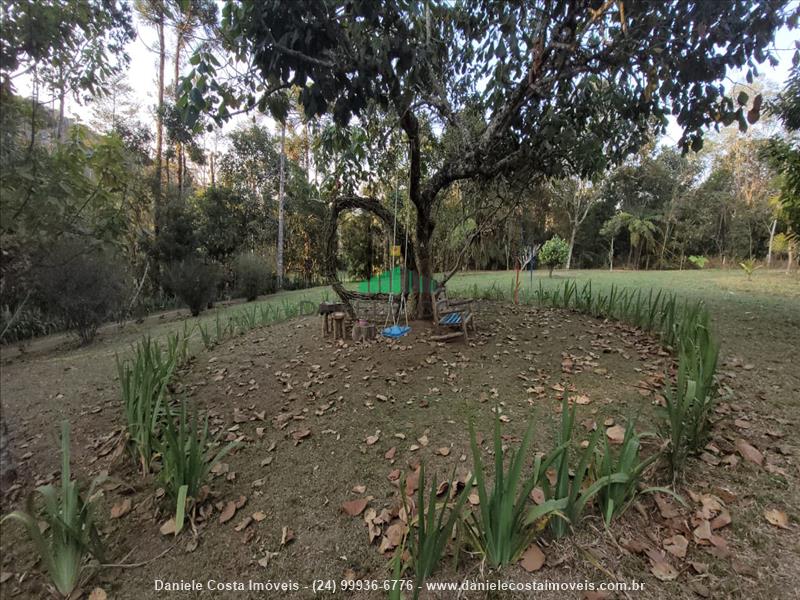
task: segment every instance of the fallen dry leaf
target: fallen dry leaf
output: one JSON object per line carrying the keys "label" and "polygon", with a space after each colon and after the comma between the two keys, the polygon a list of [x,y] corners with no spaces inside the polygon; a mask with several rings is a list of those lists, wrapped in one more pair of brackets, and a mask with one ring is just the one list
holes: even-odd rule
{"label": "fallen dry leaf", "polygon": [[764,460],[763,454],[753,446],[739,437],[735,442],[736,448],[742,457],[746,460],[760,466],[763,464]]}
{"label": "fallen dry leaf", "polygon": [[789,529],[789,522],[788,517],[786,513],[780,510],[772,508],[774,509],[768,509],[764,511],[764,516],[769,523],[777,527],[784,529]]}
{"label": "fallen dry leaf", "polygon": [[366,490],[366,486],[364,485],[356,485],[350,490],[353,492],[359,494],[363,494]]}
{"label": "fallen dry leaf", "polygon": [[262,511],[257,511],[252,514],[252,519],[256,522],[260,522],[264,520],[265,520],[267,515]]}
{"label": "fallen dry leaf", "polygon": [[126,498],[113,506],[111,510],[111,518],[114,519],[120,518],[126,514],[131,511],[132,502],[130,498]]}
{"label": "fallen dry leaf", "polygon": [[219,519],[219,523],[222,524],[232,519],[236,511],[236,503],[233,501],[228,501],[225,505],[221,512]]}
{"label": "fallen dry leaf", "polygon": [[282,527],[282,532],[280,546],[284,546],[288,544],[294,540],[294,534],[292,530],[287,526]]}
{"label": "fallen dry leaf", "polygon": [[662,581],[670,581],[675,580],[678,576],[678,571],[671,565],[668,562],[651,560],[651,572],[656,578]]}
{"label": "fallen dry leaf", "polygon": [[171,518],[161,525],[159,530],[162,535],[168,535],[175,534],[176,526],[174,518]]}
{"label": "fallen dry leaf", "polygon": [[344,502],[342,505],[342,510],[347,514],[352,517],[360,515],[366,508],[369,502],[373,498],[367,497]]}
{"label": "fallen dry leaf", "polygon": [[544,554],[537,544],[534,543],[523,553],[519,562],[520,566],[528,572],[538,571],[545,564],[545,556]]}
{"label": "fallen dry leaf", "polygon": [[449,447],[441,447],[436,450],[435,454],[446,457],[450,454],[451,450]]}
{"label": "fallen dry leaf", "polygon": [[678,534],[664,539],[663,544],[664,549],[671,554],[679,558],[684,558],[686,555],[688,547],[688,540],[682,535]]}
{"label": "fallen dry leaf", "polygon": [[620,425],[613,425],[607,429],[606,434],[608,438],[612,443],[617,444],[621,444],[624,440],[625,428]]}
{"label": "fallen dry leaf", "polygon": [[387,460],[392,460],[394,459],[396,454],[397,448],[393,446],[385,453],[384,458]]}
{"label": "fallen dry leaf", "polygon": [[95,587],[89,595],[87,600],[107,600],[107,594],[104,589],[99,587]]}

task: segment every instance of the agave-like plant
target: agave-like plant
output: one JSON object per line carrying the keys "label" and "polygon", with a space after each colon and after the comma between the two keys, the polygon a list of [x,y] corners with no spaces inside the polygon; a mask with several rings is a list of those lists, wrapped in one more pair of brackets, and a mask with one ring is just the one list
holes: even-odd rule
{"label": "agave-like plant", "polygon": [[[102,477],[94,479],[85,496],[80,492],[79,484],[71,479],[70,460],[70,431],[68,422],[64,421],[62,425],[61,444],[62,458],[61,481],[60,487],[49,485],[38,487],[27,499],[25,509],[12,512],[3,518],[1,522],[12,520],[21,523],[26,529],[45,568],[58,592],[66,598],[78,587],[86,557],[90,555],[102,562],[103,558],[103,546],[93,521],[91,507],[95,490],[103,481]],[[35,496],[38,492],[44,501],[41,517],[36,506]],[[49,526],[43,533],[39,525],[40,518]]]}
{"label": "agave-like plant", "polygon": [[534,422],[532,418],[517,453],[511,452],[509,470],[504,470],[499,415],[496,415],[494,427],[494,481],[492,489],[488,487],[473,423],[469,424],[475,476],[480,502],[477,513],[473,512],[465,522],[468,535],[475,545],[493,566],[501,566],[515,562],[537,534],[534,523],[562,509],[564,502],[548,501],[534,508],[529,507],[528,497],[550,464],[559,454],[559,448],[545,457],[536,456],[531,473],[524,477],[522,471],[532,441]]}
{"label": "agave-like plant", "polygon": [[672,490],[662,487],[650,487],[640,491],[639,484],[646,469],[658,459],[660,455],[656,454],[642,460],[639,455],[642,437],[654,435],[649,433],[637,434],[635,430],[635,421],[631,419],[627,423],[622,443],[618,452],[613,452],[606,438],[604,438],[604,447],[595,466],[595,476],[597,480],[608,480],[608,484],[599,490],[597,497],[605,523],[610,524],[613,518],[623,513],[639,493],[661,492],[672,495],[682,501]]}
{"label": "agave-like plant", "polygon": [[[426,503],[425,491],[426,486],[424,464],[420,469],[417,503],[417,517],[412,523],[416,522],[416,530],[409,533],[407,541],[409,552],[413,563],[415,582],[413,598],[418,598],[424,580],[431,575],[443,556],[448,542],[452,536],[454,528],[462,514],[462,510],[474,478],[469,478],[464,489],[449,508],[447,519],[448,505],[447,498],[437,507],[438,482],[434,476]],[[449,481],[453,482],[455,475],[455,469]]]}
{"label": "agave-like plant", "polygon": [[185,520],[186,500],[196,498],[211,469],[227,454],[235,447],[237,443],[231,443],[220,450],[211,458],[207,457],[206,449],[208,441],[208,420],[206,416],[200,425],[196,411],[190,420],[187,416],[186,403],[183,401],[178,418],[177,428],[172,419],[167,419],[164,429],[163,440],[159,445],[162,458],[162,468],[159,475],[169,496],[176,502],[175,523],[175,535],[182,530]]}
{"label": "agave-like plant", "polygon": [[556,537],[562,537],[569,532],[569,527],[575,525],[580,519],[587,504],[608,485],[625,483],[628,479],[627,475],[620,473],[613,473],[599,477],[588,485],[584,485],[591,474],[595,448],[599,439],[601,428],[596,429],[589,441],[588,445],[579,455],[578,467],[571,473],[570,452],[576,408],[569,408],[566,396],[562,404],[562,418],[557,440],[557,457],[553,464],[556,472],[555,483],[552,487],[546,477],[542,479],[542,487],[546,498],[551,502],[557,503],[559,510],[550,522],[551,530]]}

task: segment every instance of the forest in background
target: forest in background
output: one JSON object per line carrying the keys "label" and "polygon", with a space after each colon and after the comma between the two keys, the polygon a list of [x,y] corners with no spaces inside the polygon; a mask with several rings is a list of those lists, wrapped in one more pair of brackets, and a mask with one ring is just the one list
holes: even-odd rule
{"label": "forest in background", "polygon": [[[389,112],[375,105],[344,127],[330,114],[307,118],[300,88],[290,87],[268,108],[272,118],[242,116],[223,133],[201,117],[189,128],[181,102],[181,81],[190,69],[197,70],[199,52],[214,52],[220,17],[215,2],[140,0],[133,4],[77,1],[12,4],[3,7],[0,143],[2,253],[0,295],[2,342],[9,342],[71,328],[88,342],[101,320],[130,318],[186,303],[195,313],[218,300],[324,283],[324,227],[333,196],[361,192],[377,199],[412,231],[416,207],[409,201],[407,144]],[[558,235],[570,246],[566,268],[676,269],[735,265],[748,259],[788,270],[796,259],[796,215],[786,208],[787,172],[779,154],[797,142],[787,107],[797,100],[798,71],[784,89],[766,89],[761,79],[733,92],[755,126],[743,133],[734,125],[719,128],[697,152],[682,152],[660,138],[657,123],[635,153],[593,176],[541,177],[524,170],[454,182],[433,208],[432,262],[434,271],[513,269],[523,251]],[[393,231],[372,214],[357,210],[340,216],[338,270],[355,280],[388,268]],[[154,29],[160,42],[153,50],[158,67],[152,120],[144,119],[125,74],[129,59],[124,46],[135,36],[135,25]],[[455,132],[423,114],[419,119],[419,137],[431,170],[457,145]],[[91,122],[75,122],[65,116],[65,103],[71,99],[91,109]],[[477,130],[486,125],[478,113],[466,111],[469,126]],[[23,79],[32,93],[19,93]]]}

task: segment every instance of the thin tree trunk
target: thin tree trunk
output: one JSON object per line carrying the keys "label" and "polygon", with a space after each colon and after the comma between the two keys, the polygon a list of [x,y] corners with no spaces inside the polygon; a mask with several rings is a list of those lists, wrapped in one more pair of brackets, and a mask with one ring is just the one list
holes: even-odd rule
{"label": "thin tree trunk", "polygon": [[164,29],[165,25],[164,5],[162,0],[159,4],[158,9],[159,13],[156,25],[158,36],[159,63],[158,72],[158,98],[156,124],[156,154],[155,177],[156,181],[155,190],[155,211],[154,222],[156,235],[159,231],[163,198],[162,177],[163,143],[163,117],[164,95],[164,82],[166,53]]}
{"label": "thin tree trunk", "polygon": [[[176,103],[179,98],[179,92],[178,85],[180,74],[180,56],[183,43],[183,35],[180,24],[177,25],[175,54],[174,61],[174,96]],[[179,140],[176,144],[177,170],[177,184],[180,197],[183,195],[184,179],[184,165],[182,144]]]}
{"label": "thin tree trunk", "polygon": [[571,260],[572,260],[575,241],[578,226],[573,224],[573,225],[570,237],[569,248],[568,255],[566,263],[566,270],[570,270],[571,266]]}
{"label": "thin tree trunk", "polygon": [[609,255],[609,269],[612,273],[613,271],[614,249],[614,237],[612,237],[611,240]]}
{"label": "thin tree trunk", "polygon": [[210,154],[210,176],[211,188],[215,187],[215,160],[214,162],[215,156],[213,150]]}
{"label": "thin tree trunk", "polygon": [[63,81],[59,90],[58,101],[59,99],[59,108],[57,124],[56,139],[59,142],[63,142],[65,134],[64,119],[65,121],[65,98],[66,94]]}
{"label": "thin tree trunk", "polygon": [[777,219],[773,219],[773,221],[770,230],[769,243],[768,247],[767,262],[767,268],[771,267],[772,253],[773,243],[775,235],[777,223]]}
{"label": "thin tree trunk", "polygon": [[285,122],[281,124],[280,166],[279,179],[279,196],[277,261],[277,275],[278,287],[282,289],[284,273],[284,219],[285,197],[285,140],[286,126]]}

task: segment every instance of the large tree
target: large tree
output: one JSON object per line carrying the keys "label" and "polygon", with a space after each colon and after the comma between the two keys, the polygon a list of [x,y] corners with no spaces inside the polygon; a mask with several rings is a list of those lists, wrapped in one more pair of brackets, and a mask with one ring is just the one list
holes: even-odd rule
{"label": "large tree", "polygon": [[[758,118],[758,107],[746,113],[747,98],[729,99],[722,83],[730,69],[746,68],[750,79],[761,61],[776,62],[770,51],[775,31],[788,22],[788,0],[670,1],[574,0],[444,1],[297,0],[293,2],[245,0],[225,3],[221,27],[224,46],[243,66],[233,78],[225,78],[219,62],[209,50],[194,57],[195,67],[184,88],[187,119],[208,110],[221,120],[240,110],[267,110],[272,93],[297,85],[308,116],[331,113],[340,125],[377,104],[391,116],[408,141],[408,190],[416,211],[413,244],[417,270],[427,278],[432,272],[431,240],[435,227],[432,213],[443,191],[459,180],[493,177],[528,170],[532,176],[591,175],[624,158],[641,144],[652,125],[663,129],[670,114],[685,130],[679,142],[684,149],[701,147],[704,127],[738,121],[742,129]],[[432,161],[420,139],[420,120],[433,123],[433,131],[452,132],[456,142]],[[333,215],[343,206],[381,211],[376,199],[349,196],[333,199]],[[424,292],[417,315],[428,314],[431,301]],[[480,114],[479,127],[463,116]]]}

